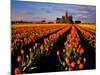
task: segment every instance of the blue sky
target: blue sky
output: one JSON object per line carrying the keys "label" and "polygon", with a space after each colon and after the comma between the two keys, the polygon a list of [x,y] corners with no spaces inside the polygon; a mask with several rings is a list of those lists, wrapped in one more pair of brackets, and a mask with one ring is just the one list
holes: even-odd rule
{"label": "blue sky", "polygon": [[18,1],[12,0],[11,7],[11,20],[13,21],[17,21],[21,20],[26,21],[42,21],[40,20],[52,21],[56,20],[57,17],[62,18],[60,17],[64,16],[65,12],[67,11],[69,16],[71,15],[73,16],[73,20],[80,20],[84,23],[96,23],[96,6],[85,5],[81,5],[65,4],[49,3],[32,2],[20,1]]}

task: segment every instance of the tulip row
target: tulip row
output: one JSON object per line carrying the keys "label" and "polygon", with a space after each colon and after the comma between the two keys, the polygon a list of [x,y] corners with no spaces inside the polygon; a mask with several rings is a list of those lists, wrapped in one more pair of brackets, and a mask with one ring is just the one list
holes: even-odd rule
{"label": "tulip row", "polygon": [[77,27],[85,38],[86,39],[88,40],[90,45],[95,48],[96,44],[96,38],[95,33],[91,32],[90,31],[86,29],[82,29],[82,28],[77,26]]}
{"label": "tulip row", "polygon": [[46,38],[44,38],[44,47],[45,45],[49,46],[53,46],[56,41],[57,41],[60,36],[61,36],[71,28],[71,26],[69,26],[65,27],[65,28],[61,30],[56,33],[54,33],[48,37]]}
{"label": "tulip row", "polygon": [[12,50],[16,49],[20,49],[25,45],[30,44],[28,43],[34,42],[38,39],[45,36],[55,32],[65,27],[63,26],[49,26],[51,27],[47,26],[36,26],[32,27],[17,27],[12,29],[12,40],[11,44],[12,48],[11,46]]}
{"label": "tulip row", "polygon": [[33,50],[36,55],[47,54],[47,55],[51,52],[52,48],[54,45],[54,44],[60,36],[61,36],[68,30],[70,30],[68,29],[72,26],[69,26],[65,27],[65,28],[60,30],[57,32],[52,34],[45,38],[44,37],[43,43],[35,42],[35,44],[33,46]]}
{"label": "tulip row", "polygon": [[[57,32],[52,34],[49,36],[45,38],[44,39],[43,43],[35,42],[35,44],[30,48],[29,49],[29,53],[28,51],[25,55],[25,51],[27,50],[21,50],[20,54],[22,55],[20,55],[16,58],[19,65],[17,68],[16,67],[14,72],[15,74],[22,73],[32,64],[35,63],[33,64],[37,63],[33,60],[36,60],[34,59],[40,57],[42,54],[47,55],[49,55],[51,51],[54,44],[60,36],[61,36],[68,30],[70,30],[68,29],[72,26],[66,26],[66,27],[62,29]],[[28,69],[31,70],[37,68],[37,66],[32,66],[32,67]]]}
{"label": "tulip row", "polygon": [[76,70],[83,70],[86,63],[86,58],[84,57],[84,53],[85,51],[80,42],[80,38],[75,27],[76,26],[72,26],[71,32],[70,33],[66,38],[66,42],[64,43],[64,47],[62,51],[57,50],[57,53],[58,59],[60,63],[59,68],[60,66],[60,70],[65,70],[69,71]]}

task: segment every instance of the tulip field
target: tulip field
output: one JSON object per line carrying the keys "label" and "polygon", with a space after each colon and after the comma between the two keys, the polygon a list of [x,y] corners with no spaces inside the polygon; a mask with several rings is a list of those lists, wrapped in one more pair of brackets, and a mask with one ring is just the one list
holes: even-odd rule
{"label": "tulip field", "polygon": [[11,73],[15,75],[20,74],[36,73],[49,72],[68,71],[87,70],[96,68],[96,47],[96,25],[94,24],[16,24],[11,26]]}

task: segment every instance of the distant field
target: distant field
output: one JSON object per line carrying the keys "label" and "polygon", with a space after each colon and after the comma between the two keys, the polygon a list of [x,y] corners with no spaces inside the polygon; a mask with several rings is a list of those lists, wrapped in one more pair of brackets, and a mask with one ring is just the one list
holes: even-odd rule
{"label": "distant field", "polygon": [[[57,26],[62,25],[70,25],[68,24],[28,24],[22,23],[24,24],[20,23],[22,24],[12,24],[11,28],[12,27],[24,27],[37,26],[56,26],[59,25]],[[80,27],[85,28],[96,30],[96,24],[78,24]]]}
{"label": "distant field", "polygon": [[[34,27],[38,27],[36,26],[41,27],[48,27],[46,26],[51,27],[55,27],[64,26],[68,26],[73,25],[71,24],[39,24],[25,23],[21,23],[17,24],[12,24],[11,28],[18,28],[19,30],[20,26],[22,28],[27,28],[27,27],[29,28]],[[96,29],[96,24],[73,24],[74,25],[78,26],[82,28],[90,31],[94,33],[95,33]]]}
{"label": "distant field", "polygon": [[22,23],[24,24],[12,24],[12,27],[21,27],[26,26],[24,27],[28,26],[26,27],[33,26],[51,26],[64,25],[70,25],[68,24],[28,24]]}
{"label": "distant field", "polygon": [[95,31],[96,29],[96,24],[79,24],[80,27],[84,28],[91,29]]}

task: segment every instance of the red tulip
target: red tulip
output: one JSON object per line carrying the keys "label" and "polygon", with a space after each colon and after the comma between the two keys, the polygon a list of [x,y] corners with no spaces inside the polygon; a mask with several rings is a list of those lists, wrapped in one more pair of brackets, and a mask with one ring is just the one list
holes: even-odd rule
{"label": "red tulip", "polygon": [[75,61],[71,62],[70,66],[73,68],[75,67],[75,62],[73,62]]}
{"label": "red tulip", "polygon": [[81,70],[85,67],[84,66],[81,62],[79,65],[79,69]]}
{"label": "red tulip", "polygon": [[84,52],[84,48],[81,48],[80,50],[80,54],[83,54]]}
{"label": "red tulip", "polygon": [[47,42],[47,39],[45,37],[44,39],[44,44],[48,43]]}
{"label": "red tulip", "polygon": [[17,59],[18,62],[21,62],[22,58],[21,56],[18,56]]}
{"label": "red tulip", "polygon": [[71,66],[70,68],[69,66],[68,71],[72,71],[73,70]]}
{"label": "red tulip", "polygon": [[49,45],[46,46],[46,51],[48,52],[49,49]]}
{"label": "red tulip", "polygon": [[77,61],[77,64],[80,64],[81,62],[81,60],[79,58]]}
{"label": "red tulip", "polygon": [[15,75],[17,75],[21,73],[21,69],[17,67],[17,69],[16,67],[14,71]]}

